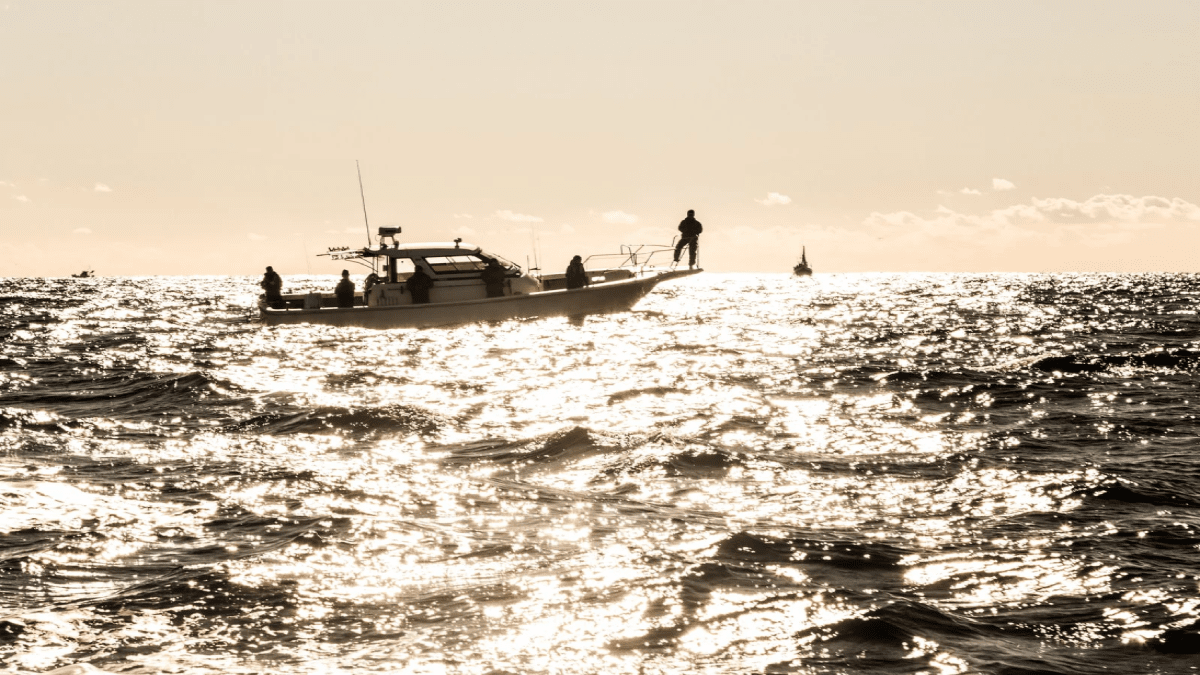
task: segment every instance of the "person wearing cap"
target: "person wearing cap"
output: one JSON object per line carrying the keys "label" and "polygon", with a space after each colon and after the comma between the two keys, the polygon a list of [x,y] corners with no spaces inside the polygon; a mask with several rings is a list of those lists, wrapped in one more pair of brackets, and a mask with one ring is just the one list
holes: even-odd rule
{"label": "person wearing cap", "polygon": [[335,289],[335,294],[337,298],[338,307],[343,308],[354,307],[355,283],[350,279],[348,270],[342,270],[342,278]]}
{"label": "person wearing cap", "polygon": [[284,303],[281,292],[282,290],[282,278],[275,272],[271,266],[267,266],[265,273],[260,285],[265,290],[265,300],[268,307],[275,308],[280,308]]}
{"label": "person wearing cap", "polygon": [[572,259],[566,271],[566,289],[573,289],[582,288],[589,285],[589,280],[580,255],[575,255]]}

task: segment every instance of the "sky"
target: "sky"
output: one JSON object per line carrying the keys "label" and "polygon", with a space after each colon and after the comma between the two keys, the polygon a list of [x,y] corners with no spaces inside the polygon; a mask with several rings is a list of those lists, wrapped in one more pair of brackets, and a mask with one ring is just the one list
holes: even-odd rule
{"label": "sky", "polygon": [[[1200,9],[1193,0],[720,2],[706,0],[347,2],[0,1],[0,276],[64,276],[87,268],[106,275],[258,275],[267,264],[284,274],[337,273],[344,265],[316,255],[332,247],[366,245],[368,227],[400,226],[403,241],[463,240],[558,273],[572,256],[670,244],[689,208],[703,224],[701,265],[717,272],[789,272],[804,246],[816,272],[1143,272],[1200,270]],[[356,164],[360,167],[368,217],[365,223]]]}

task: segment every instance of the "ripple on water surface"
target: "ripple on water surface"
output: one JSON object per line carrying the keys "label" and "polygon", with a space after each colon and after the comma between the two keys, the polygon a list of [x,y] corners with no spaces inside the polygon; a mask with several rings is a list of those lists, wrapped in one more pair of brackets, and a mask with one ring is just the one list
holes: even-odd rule
{"label": "ripple on water surface", "polygon": [[[540,672],[1009,673],[1192,672],[1200,645],[1200,463],[1195,459],[1198,333],[1193,278],[1185,275],[701,275],[661,286],[632,312],[577,321],[530,320],[417,331],[261,326],[250,320],[256,280],[224,277],[0,281],[0,655],[12,669],[41,672],[81,663],[116,672]],[[329,286],[328,278],[296,277],[291,286]]]}

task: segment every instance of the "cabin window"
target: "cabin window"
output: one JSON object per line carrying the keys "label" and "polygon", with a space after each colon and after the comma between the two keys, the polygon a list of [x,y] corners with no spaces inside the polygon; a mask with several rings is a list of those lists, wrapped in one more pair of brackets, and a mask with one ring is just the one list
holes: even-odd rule
{"label": "cabin window", "polygon": [[394,268],[394,272],[385,268],[385,278],[390,282],[394,283],[400,279],[408,276],[415,270],[415,266],[412,260],[407,258],[390,258],[387,264]]}
{"label": "cabin window", "polygon": [[469,255],[455,255],[457,256],[433,257],[424,258],[435,274],[447,274],[469,272],[477,272],[483,269],[486,265],[484,261],[477,257]]}

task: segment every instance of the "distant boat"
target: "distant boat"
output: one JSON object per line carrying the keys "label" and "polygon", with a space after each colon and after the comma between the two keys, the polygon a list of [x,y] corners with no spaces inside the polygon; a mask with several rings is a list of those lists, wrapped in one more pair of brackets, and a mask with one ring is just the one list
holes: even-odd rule
{"label": "distant boat", "polygon": [[76,274],[72,274],[72,277],[77,278],[89,278],[94,277],[94,271],[85,270]]}
{"label": "distant boat", "polygon": [[806,259],[806,252],[802,246],[802,254],[801,261],[793,267],[793,271],[796,276],[811,276],[813,271]]}

